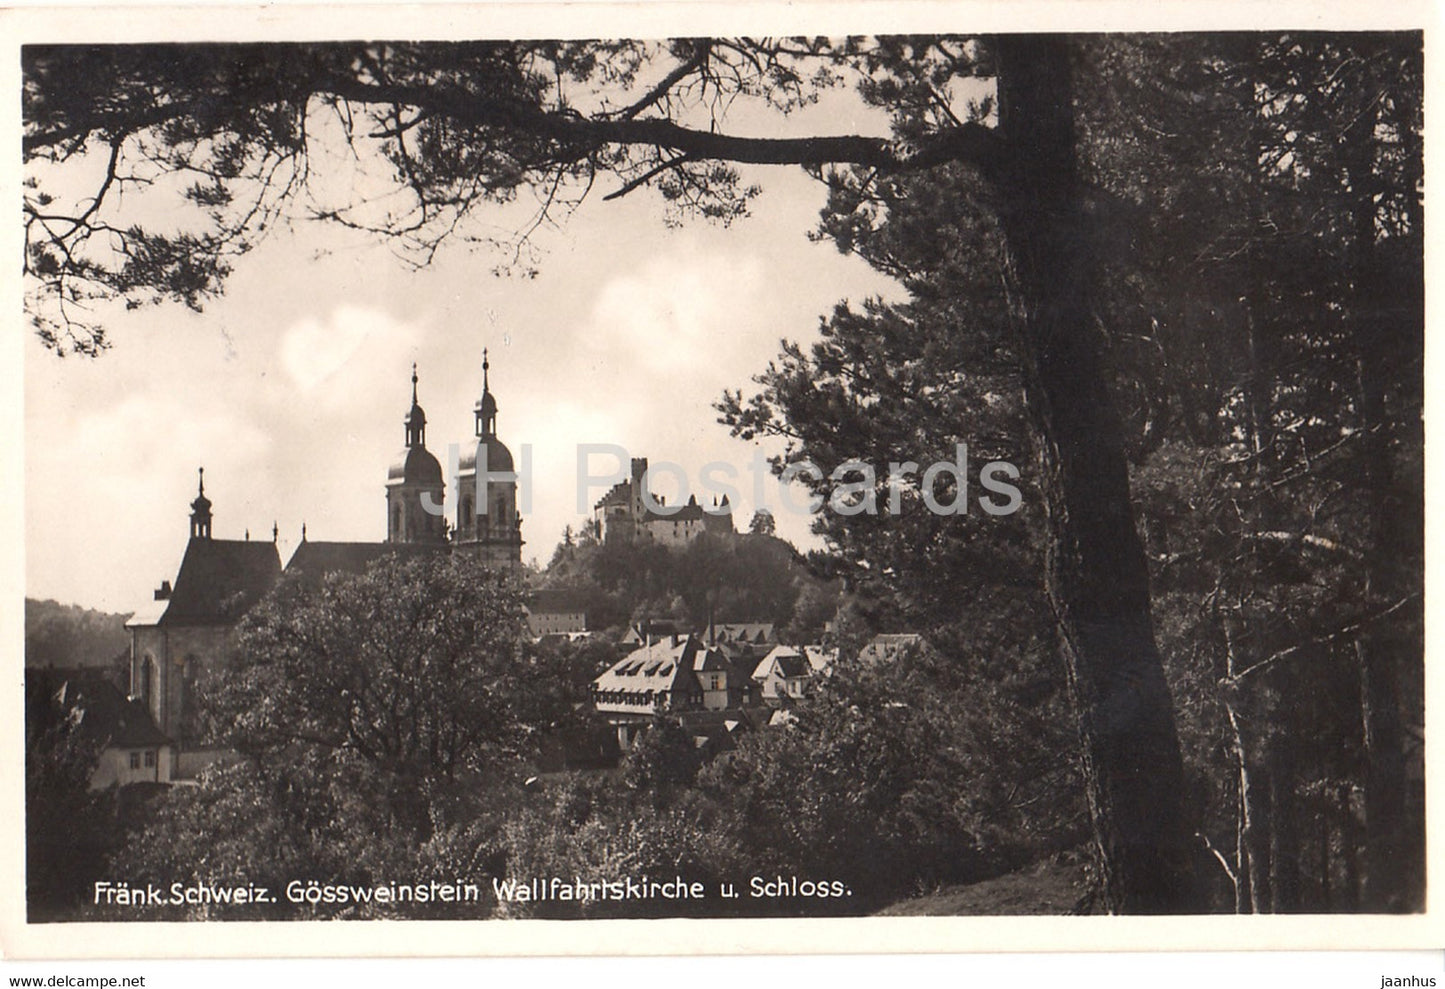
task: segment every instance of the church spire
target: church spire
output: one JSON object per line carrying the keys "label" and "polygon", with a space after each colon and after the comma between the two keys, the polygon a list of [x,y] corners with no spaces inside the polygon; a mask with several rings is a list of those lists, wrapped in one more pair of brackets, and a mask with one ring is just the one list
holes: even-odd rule
{"label": "church spire", "polygon": [[210,539],[212,522],[211,501],[206,498],[204,491],[204,467],[198,467],[198,496],[191,504],[191,538]]}
{"label": "church spire", "polygon": [[417,365],[413,362],[411,379],[412,385],[412,404],[405,421],[406,439],[407,448],[425,447],[425,437],[426,415],[418,403],[417,388],[418,382]]}
{"label": "church spire", "polygon": [[483,364],[484,380],[482,397],[475,407],[474,411],[476,418],[476,436],[481,437],[496,436],[496,422],[497,404],[489,389],[489,364],[488,351],[484,347],[483,356]]}

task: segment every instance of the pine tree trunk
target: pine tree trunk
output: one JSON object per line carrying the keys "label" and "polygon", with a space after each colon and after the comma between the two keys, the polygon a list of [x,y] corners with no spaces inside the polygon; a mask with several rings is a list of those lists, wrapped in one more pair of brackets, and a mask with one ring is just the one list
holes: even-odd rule
{"label": "pine tree trunk", "polygon": [[1298,767],[1293,739],[1287,737],[1275,739],[1274,745],[1271,801],[1272,809],[1270,844],[1272,911],[1276,913],[1297,912],[1300,907],[1300,845],[1298,827],[1298,811],[1294,797],[1295,781]]}
{"label": "pine tree trunk", "polygon": [[[1352,327],[1358,358],[1364,482],[1373,506],[1366,556],[1366,601],[1385,606],[1416,590],[1405,567],[1413,557],[1408,506],[1401,505],[1391,460],[1386,394],[1391,385],[1391,350],[1413,330],[1413,300],[1389,298],[1388,275],[1376,243],[1376,181],[1373,158],[1373,117],[1368,115],[1356,130],[1350,168],[1355,204],[1354,244],[1351,252],[1353,291]],[[1399,657],[1411,645],[1390,626],[1369,630],[1356,643],[1361,685],[1361,721],[1366,760],[1364,788],[1365,857],[1362,908],[1371,913],[1404,911],[1412,856],[1409,850]]]}
{"label": "pine tree trunk", "polygon": [[1105,901],[1111,912],[1174,913],[1202,910],[1196,878],[1193,833],[1183,813],[1183,771],[1170,696],[1154,636],[1147,563],[1132,512],[1122,426],[1109,393],[1101,339],[1090,303],[1092,271],[1076,156],[1069,48],[1061,37],[1033,35],[998,38],[1000,131],[1010,151],[1002,169],[1000,215],[1021,296],[1031,371],[1030,404],[1039,425],[1051,536],[1047,583],[1080,722],[1087,791],[1100,855]]}

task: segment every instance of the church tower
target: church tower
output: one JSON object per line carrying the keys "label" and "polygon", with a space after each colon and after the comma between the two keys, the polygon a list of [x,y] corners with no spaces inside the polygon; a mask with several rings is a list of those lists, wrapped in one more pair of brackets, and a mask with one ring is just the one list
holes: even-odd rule
{"label": "church tower", "polygon": [[512,455],[496,434],[497,403],[489,388],[489,361],[484,348],[482,396],[474,407],[476,448],[461,457],[458,475],[457,515],[453,535],[456,547],[491,565],[519,565],[521,560],[521,521],[516,508],[516,481],[496,477],[515,471]]}
{"label": "church tower", "polygon": [[411,408],[404,421],[406,446],[400,457],[389,469],[386,487],[388,526],[388,543],[421,543],[442,544],[446,538],[446,523],[443,506],[444,482],[440,463],[425,447],[426,416],[417,399],[418,375],[413,363]]}
{"label": "church tower", "polygon": [[204,468],[200,467],[198,471],[198,496],[191,504],[192,511],[190,535],[191,539],[211,539],[212,519],[211,507],[212,503],[204,494]]}

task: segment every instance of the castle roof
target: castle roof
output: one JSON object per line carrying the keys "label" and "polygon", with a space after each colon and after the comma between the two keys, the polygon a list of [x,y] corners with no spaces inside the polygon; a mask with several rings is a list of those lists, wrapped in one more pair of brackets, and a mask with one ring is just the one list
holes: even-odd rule
{"label": "castle roof", "polygon": [[663,510],[657,511],[650,509],[645,510],[643,514],[643,521],[648,523],[657,522],[671,522],[675,523],[704,520],[705,512],[701,505],[696,501],[696,497],[692,496],[686,505],[670,509],[665,506],[660,506]]}
{"label": "castle roof", "polygon": [[631,498],[631,481],[624,481],[616,484],[595,504],[594,508],[598,509],[615,505],[629,505]]}

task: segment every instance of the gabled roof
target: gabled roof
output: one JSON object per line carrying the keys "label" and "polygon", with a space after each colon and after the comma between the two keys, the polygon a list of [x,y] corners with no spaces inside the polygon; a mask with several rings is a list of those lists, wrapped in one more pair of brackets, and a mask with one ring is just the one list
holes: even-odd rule
{"label": "gabled roof", "polygon": [[387,556],[409,559],[446,551],[446,544],[370,542],[329,542],[308,540],[299,544],[286,566],[286,574],[298,574],[309,579],[318,579],[333,572],[359,576],[376,562]]}
{"label": "gabled roof", "polygon": [[814,672],[821,672],[827,670],[837,659],[838,651],[837,647],[826,649],[819,645],[808,645],[803,647],[803,652]]}
{"label": "gabled roof", "polygon": [[696,652],[696,643],[690,638],[674,642],[670,636],[657,642],[629,653],[593,681],[594,689],[601,691],[617,691],[690,692],[696,687],[692,675],[692,656],[689,651]]}
{"label": "gabled roof", "polygon": [[716,623],[713,627],[713,634],[720,641],[725,640],[744,641],[752,643],[763,643],[774,640],[774,623],[764,622],[731,622],[729,623]]}
{"label": "gabled roof", "polygon": [[[223,625],[237,622],[271,587],[281,572],[279,557],[274,542],[193,538],[189,542],[169,598],[155,604],[164,604],[164,610],[157,614],[158,609],[145,609],[152,625]],[[139,611],[127,624],[141,624]]]}
{"label": "gabled roof", "polygon": [[[787,678],[809,677],[819,668],[810,661],[810,657],[796,647],[788,646],[777,646],[757,664],[750,678],[755,681],[761,681],[774,674]],[[815,647],[803,647],[809,649]]]}
{"label": "gabled roof", "polygon": [[594,680],[594,689],[601,691],[693,692],[700,689],[695,674],[702,671],[721,671],[736,674],[736,670],[720,650],[704,647],[700,636],[688,636],[675,641],[668,637],[628,654]]}
{"label": "gabled roof", "polygon": [[152,748],[171,744],[171,740],[159,729],[142,700],[126,698],[100,671],[70,671],[54,696],[62,709],[71,711],[82,734],[97,741],[102,747],[109,746],[120,748]]}
{"label": "gabled roof", "polygon": [[774,669],[777,674],[786,678],[794,678],[811,676],[813,669],[804,656],[796,655],[785,655],[777,658]]}

